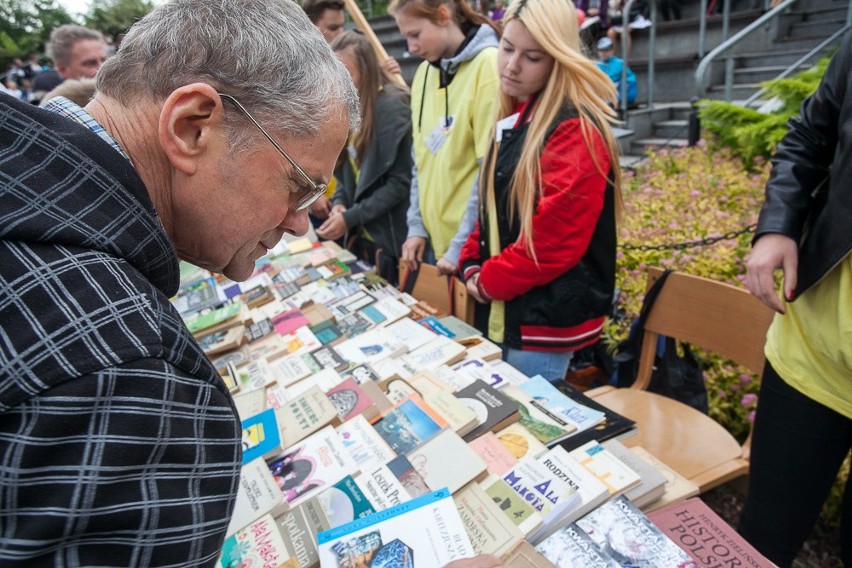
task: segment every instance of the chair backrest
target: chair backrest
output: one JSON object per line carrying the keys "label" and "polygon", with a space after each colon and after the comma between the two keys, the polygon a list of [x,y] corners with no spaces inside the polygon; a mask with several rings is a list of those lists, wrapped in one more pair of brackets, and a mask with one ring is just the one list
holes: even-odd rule
{"label": "chair backrest", "polygon": [[405,289],[409,278],[415,278],[409,292],[416,299],[425,301],[439,310],[442,314],[451,314],[472,325],[473,321],[474,299],[469,296],[465,284],[455,276],[450,277],[439,275],[435,266],[424,263],[419,266],[416,277],[411,275],[404,265],[400,265],[399,279],[401,288]]}
{"label": "chair backrest", "polygon": [[[662,335],[671,337],[719,354],[741,364],[754,373],[761,374],[765,362],[763,351],[766,332],[775,314],[772,310],[744,289],[709,279],[673,271],[669,276],[658,296],[646,322],[637,378],[633,386],[644,390],[650,382],[658,336]],[[652,267],[649,271],[648,288],[658,279],[663,271]]]}

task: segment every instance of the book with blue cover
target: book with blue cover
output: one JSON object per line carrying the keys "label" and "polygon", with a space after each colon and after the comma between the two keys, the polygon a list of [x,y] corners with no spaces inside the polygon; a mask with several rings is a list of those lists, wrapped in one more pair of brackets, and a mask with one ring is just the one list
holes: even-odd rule
{"label": "book with blue cover", "polygon": [[269,409],[252,416],[242,421],[242,431],[243,465],[258,457],[270,457],[281,451],[281,441],[274,409]]}
{"label": "book with blue cover", "polygon": [[321,567],[381,566],[399,568],[415,567],[422,568],[440,568],[455,560],[474,557],[475,553],[450,493],[447,489],[441,489],[318,534],[317,538]]}

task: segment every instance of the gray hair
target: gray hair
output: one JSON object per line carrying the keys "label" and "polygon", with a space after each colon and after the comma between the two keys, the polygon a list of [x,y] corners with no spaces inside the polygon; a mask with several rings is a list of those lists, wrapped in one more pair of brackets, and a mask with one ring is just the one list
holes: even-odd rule
{"label": "gray hair", "polygon": [[[275,130],[297,137],[309,136],[317,133],[321,124],[346,110],[350,130],[357,129],[360,122],[358,96],[348,73],[298,4],[290,0],[173,0],[160,5],[130,28],[122,42],[118,53],[106,61],[97,74],[97,90],[129,107],[141,101],[164,99],[179,87],[196,82],[206,83],[240,101],[256,118]],[[237,112],[225,113],[232,129],[246,120]]]}
{"label": "gray hair", "polygon": [[66,65],[70,63],[71,56],[75,42],[86,40],[92,40],[105,41],[103,35],[98,31],[78,25],[71,24],[67,24],[58,27],[53,30],[50,36],[46,51],[49,57],[58,65]]}

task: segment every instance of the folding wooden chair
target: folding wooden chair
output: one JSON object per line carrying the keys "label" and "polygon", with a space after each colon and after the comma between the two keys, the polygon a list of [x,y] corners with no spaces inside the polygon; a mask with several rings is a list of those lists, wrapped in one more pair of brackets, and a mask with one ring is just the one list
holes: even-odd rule
{"label": "folding wooden chair", "polygon": [[[669,398],[645,390],[650,382],[657,342],[660,335],[668,336],[719,354],[741,364],[754,373],[761,374],[764,364],[763,348],[767,329],[775,313],[744,289],[708,279],[675,272],[670,275],[656,300],[646,323],[636,381],[630,388],[599,387],[585,393],[604,405],[636,421],[639,433],[623,441],[627,446],[640,445],[689,480],[697,484],[702,492],[747,473],[750,438],[742,447],[718,422],[691,407]],[[653,267],[649,272],[648,288],[662,274],[662,270]]]}

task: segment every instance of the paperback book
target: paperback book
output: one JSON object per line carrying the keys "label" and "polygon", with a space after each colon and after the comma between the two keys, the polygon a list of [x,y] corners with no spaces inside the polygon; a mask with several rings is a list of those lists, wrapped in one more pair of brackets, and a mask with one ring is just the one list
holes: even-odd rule
{"label": "paperback book", "polygon": [[379,434],[397,454],[405,454],[415,449],[432,438],[447,427],[447,422],[424,402],[421,398],[415,395],[403,401],[373,422],[373,426]]}
{"label": "paperback book", "polygon": [[420,497],[317,535],[321,566],[331,567],[383,566],[412,567],[417,563],[418,568],[441,568],[452,561],[471,557],[475,554],[450,493],[444,489]]}
{"label": "paperback book", "polygon": [[463,437],[468,443],[486,432],[501,430],[520,419],[519,404],[483,381],[479,380],[467,387],[457,392],[456,396],[473,410],[478,419],[478,425]]}

